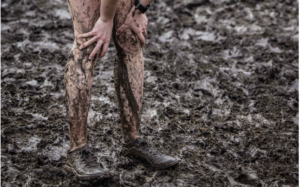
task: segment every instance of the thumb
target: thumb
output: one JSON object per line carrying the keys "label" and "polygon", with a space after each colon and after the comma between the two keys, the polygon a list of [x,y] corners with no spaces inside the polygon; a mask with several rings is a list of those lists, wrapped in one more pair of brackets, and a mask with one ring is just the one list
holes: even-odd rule
{"label": "thumb", "polygon": [[129,26],[124,24],[117,30],[116,35],[120,35],[122,33],[127,29],[129,29]]}

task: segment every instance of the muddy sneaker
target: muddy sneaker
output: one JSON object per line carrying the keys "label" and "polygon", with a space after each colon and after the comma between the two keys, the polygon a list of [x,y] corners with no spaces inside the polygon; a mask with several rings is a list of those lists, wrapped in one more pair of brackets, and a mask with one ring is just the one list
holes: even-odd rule
{"label": "muddy sneaker", "polygon": [[172,157],[166,155],[159,152],[148,144],[146,141],[141,138],[136,138],[133,142],[128,144],[124,144],[122,152],[123,152],[125,156],[131,156],[139,158],[147,161],[156,169],[164,169],[172,166],[177,164],[180,160],[178,160]]}
{"label": "muddy sneaker", "polygon": [[97,161],[97,159],[95,155],[91,152],[88,146],[88,145],[83,146],[83,147],[69,153],[68,154],[66,163],[64,167],[69,171],[75,174],[77,177],[85,179],[106,177],[110,176],[110,172],[106,169],[103,169]]}

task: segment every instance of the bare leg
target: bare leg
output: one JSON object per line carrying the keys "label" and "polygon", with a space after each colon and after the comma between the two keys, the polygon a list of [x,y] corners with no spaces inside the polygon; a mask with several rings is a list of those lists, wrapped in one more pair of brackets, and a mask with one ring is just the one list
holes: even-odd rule
{"label": "bare leg", "polygon": [[139,135],[139,131],[141,118],[142,98],[143,93],[144,73],[144,68],[143,55],[140,42],[138,38],[134,32],[129,29],[125,30],[120,36],[116,36],[116,32],[118,28],[120,28],[125,21],[126,17],[133,5],[133,0],[120,0],[119,2],[114,21],[113,35],[113,39],[117,50],[117,55],[118,59],[115,63],[114,75],[115,79],[115,87],[118,99],[120,112],[120,116],[124,135],[124,140],[126,143],[131,142],[136,139]]}
{"label": "bare leg", "polygon": [[73,0],[68,0],[69,9],[72,17],[74,30],[75,40],[66,65],[64,79],[64,84],[66,95],[66,103],[67,113],[69,120],[70,142],[70,152],[87,144],[87,119],[91,94],[91,91],[94,74],[94,70],[97,57],[92,60],[87,59],[96,45],[91,45],[83,50],[79,50],[80,45],[88,40],[90,38],[78,38],[78,34],[86,33],[92,30],[96,22],[100,15],[100,0],[87,0],[83,1]]}
{"label": "bare leg", "polygon": [[125,156],[134,156],[148,161],[154,168],[161,169],[165,169],[178,163],[180,161],[175,158],[166,155],[151,147],[149,143],[142,138],[138,138],[141,118],[142,100],[143,91],[144,71],[143,53],[142,52],[141,43],[136,34],[131,29],[127,29],[120,35],[116,36],[117,29],[121,27],[125,20],[133,5],[133,0],[128,1],[124,0],[120,0],[115,16],[113,34],[113,38],[117,51],[117,55],[118,59],[115,65],[114,73],[115,77],[115,87],[119,104],[121,121],[123,130],[125,143],[122,150]]}

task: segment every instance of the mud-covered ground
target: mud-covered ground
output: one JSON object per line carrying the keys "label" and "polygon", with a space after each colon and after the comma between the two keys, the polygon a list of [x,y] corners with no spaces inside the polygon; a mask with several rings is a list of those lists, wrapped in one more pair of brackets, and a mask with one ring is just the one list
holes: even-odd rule
{"label": "mud-covered ground", "polygon": [[122,130],[119,119],[113,80],[113,67],[116,51],[111,43],[108,53],[97,65],[89,114],[89,142],[98,156],[100,162],[115,173],[115,177],[98,180],[80,181],[63,169],[69,141],[64,102],[63,81],[64,67],[73,42],[72,23],[66,1],[62,0],[45,1],[41,0],[3,0],[1,6],[1,61],[1,125],[1,185],[5,187],[26,186],[30,187],[44,186],[199,186],[298,186],[298,66],[298,1],[292,0],[156,0],[147,14],[149,19],[147,44],[144,50],[145,64],[145,79],[141,134],[156,148],[182,160],[179,165],[165,170],[153,170],[145,163],[122,156],[121,151]]}

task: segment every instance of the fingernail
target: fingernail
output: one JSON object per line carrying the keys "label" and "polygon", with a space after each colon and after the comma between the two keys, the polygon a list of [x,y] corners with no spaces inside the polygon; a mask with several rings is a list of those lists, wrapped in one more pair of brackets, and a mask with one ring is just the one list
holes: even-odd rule
{"label": "fingernail", "polygon": [[92,57],[89,57],[89,60],[92,60]]}
{"label": "fingernail", "polygon": [[82,47],[80,45],[79,49],[82,50]]}

